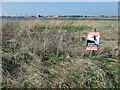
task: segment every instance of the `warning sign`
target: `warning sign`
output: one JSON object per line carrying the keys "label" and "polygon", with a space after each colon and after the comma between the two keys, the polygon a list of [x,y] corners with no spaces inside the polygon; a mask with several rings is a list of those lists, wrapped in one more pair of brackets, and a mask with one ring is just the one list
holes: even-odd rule
{"label": "warning sign", "polygon": [[98,50],[99,49],[98,45],[99,46],[100,32],[88,32],[87,43],[86,51],[87,50]]}

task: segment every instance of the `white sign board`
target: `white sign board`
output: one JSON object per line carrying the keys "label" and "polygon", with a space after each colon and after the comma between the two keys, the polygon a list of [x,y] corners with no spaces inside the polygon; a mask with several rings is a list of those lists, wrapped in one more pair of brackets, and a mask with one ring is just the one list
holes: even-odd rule
{"label": "white sign board", "polygon": [[100,32],[88,32],[87,43],[86,51],[87,50],[98,50],[99,49],[98,45],[99,46]]}

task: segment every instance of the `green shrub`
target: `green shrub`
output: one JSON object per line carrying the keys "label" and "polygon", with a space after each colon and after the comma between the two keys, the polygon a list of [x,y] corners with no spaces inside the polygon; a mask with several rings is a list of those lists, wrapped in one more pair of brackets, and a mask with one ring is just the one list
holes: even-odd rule
{"label": "green shrub", "polygon": [[62,28],[63,30],[67,30],[69,32],[77,32],[83,30],[85,30],[89,28],[88,26],[63,26]]}
{"label": "green shrub", "polygon": [[64,59],[59,57],[56,55],[52,55],[49,60],[50,61],[52,62],[57,61],[63,61]]}
{"label": "green shrub", "polygon": [[34,88],[35,87],[31,82],[27,81],[24,81],[20,83],[15,85],[12,87],[13,89],[16,88],[27,88],[25,89],[30,88]]}
{"label": "green shrub", "polygon": [[83,42],[84,41],[87,39],[84,37],[81,38]]}
{"label": "green shrub", "polygon": [[107,64],[109,61],[109,59],[107,58],[98,57],[94,57],[89,60],[97,61],[101,62],[103,64]]}

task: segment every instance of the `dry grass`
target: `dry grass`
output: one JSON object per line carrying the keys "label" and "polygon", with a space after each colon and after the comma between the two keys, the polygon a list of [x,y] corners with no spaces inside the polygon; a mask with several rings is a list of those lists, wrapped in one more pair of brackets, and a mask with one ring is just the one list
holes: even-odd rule
{"label": "dry grass", "polygon": [[[4,77],[3,83],[3,87],[26,88],[31,87],[42,88],[46,87],[65,88],[71,88],[76,87],[83,88],[112,88],[116,87],[116,77],[114,77],[114,72],[113,74],[109,73],[104,65],[108,65],[106,62],[102,63],[100,62],[105,58],[117,61],[118,53],[118,41],[117,22],[107,22],[85,21],[56,21],[51,20],[49,21],[3,21],[3,28],[2,26],[3,34],[3,79]],[[94,54],[93,61],[89,60],[89,51],[86,51],[85,48],[86,42],[87,32],[95,30],[93,29],[96,28],[101,34],[100,46],[100,50],[95,53]],[[96,60],[98,59],[99,61]]]}

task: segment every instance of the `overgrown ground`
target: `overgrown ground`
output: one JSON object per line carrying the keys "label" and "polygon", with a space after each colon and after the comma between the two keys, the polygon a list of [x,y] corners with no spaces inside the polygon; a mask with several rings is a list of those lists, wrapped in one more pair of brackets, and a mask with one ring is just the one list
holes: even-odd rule
{"label": "overgrown ground", "polygon": [[[3,78],[2,87],[17,88],[115,88],[119,86],[118,81],[118,75],[119,75],[118,71],[120,67],[118,63],[118,52],[119,54],[118,47],[118,22],[102,21],[62,21],[58,20],[40,21],[35,21],[3,21],[2,28],[2,34],[3,32],[2,39],[2,58]],[[90,51],[85,51],[87,34],[90,31],[94,31],[95,27],[98,32],[102,33],[101,34],[100,43],[100,50],[93,52],[93,54],[90,58]]]}

